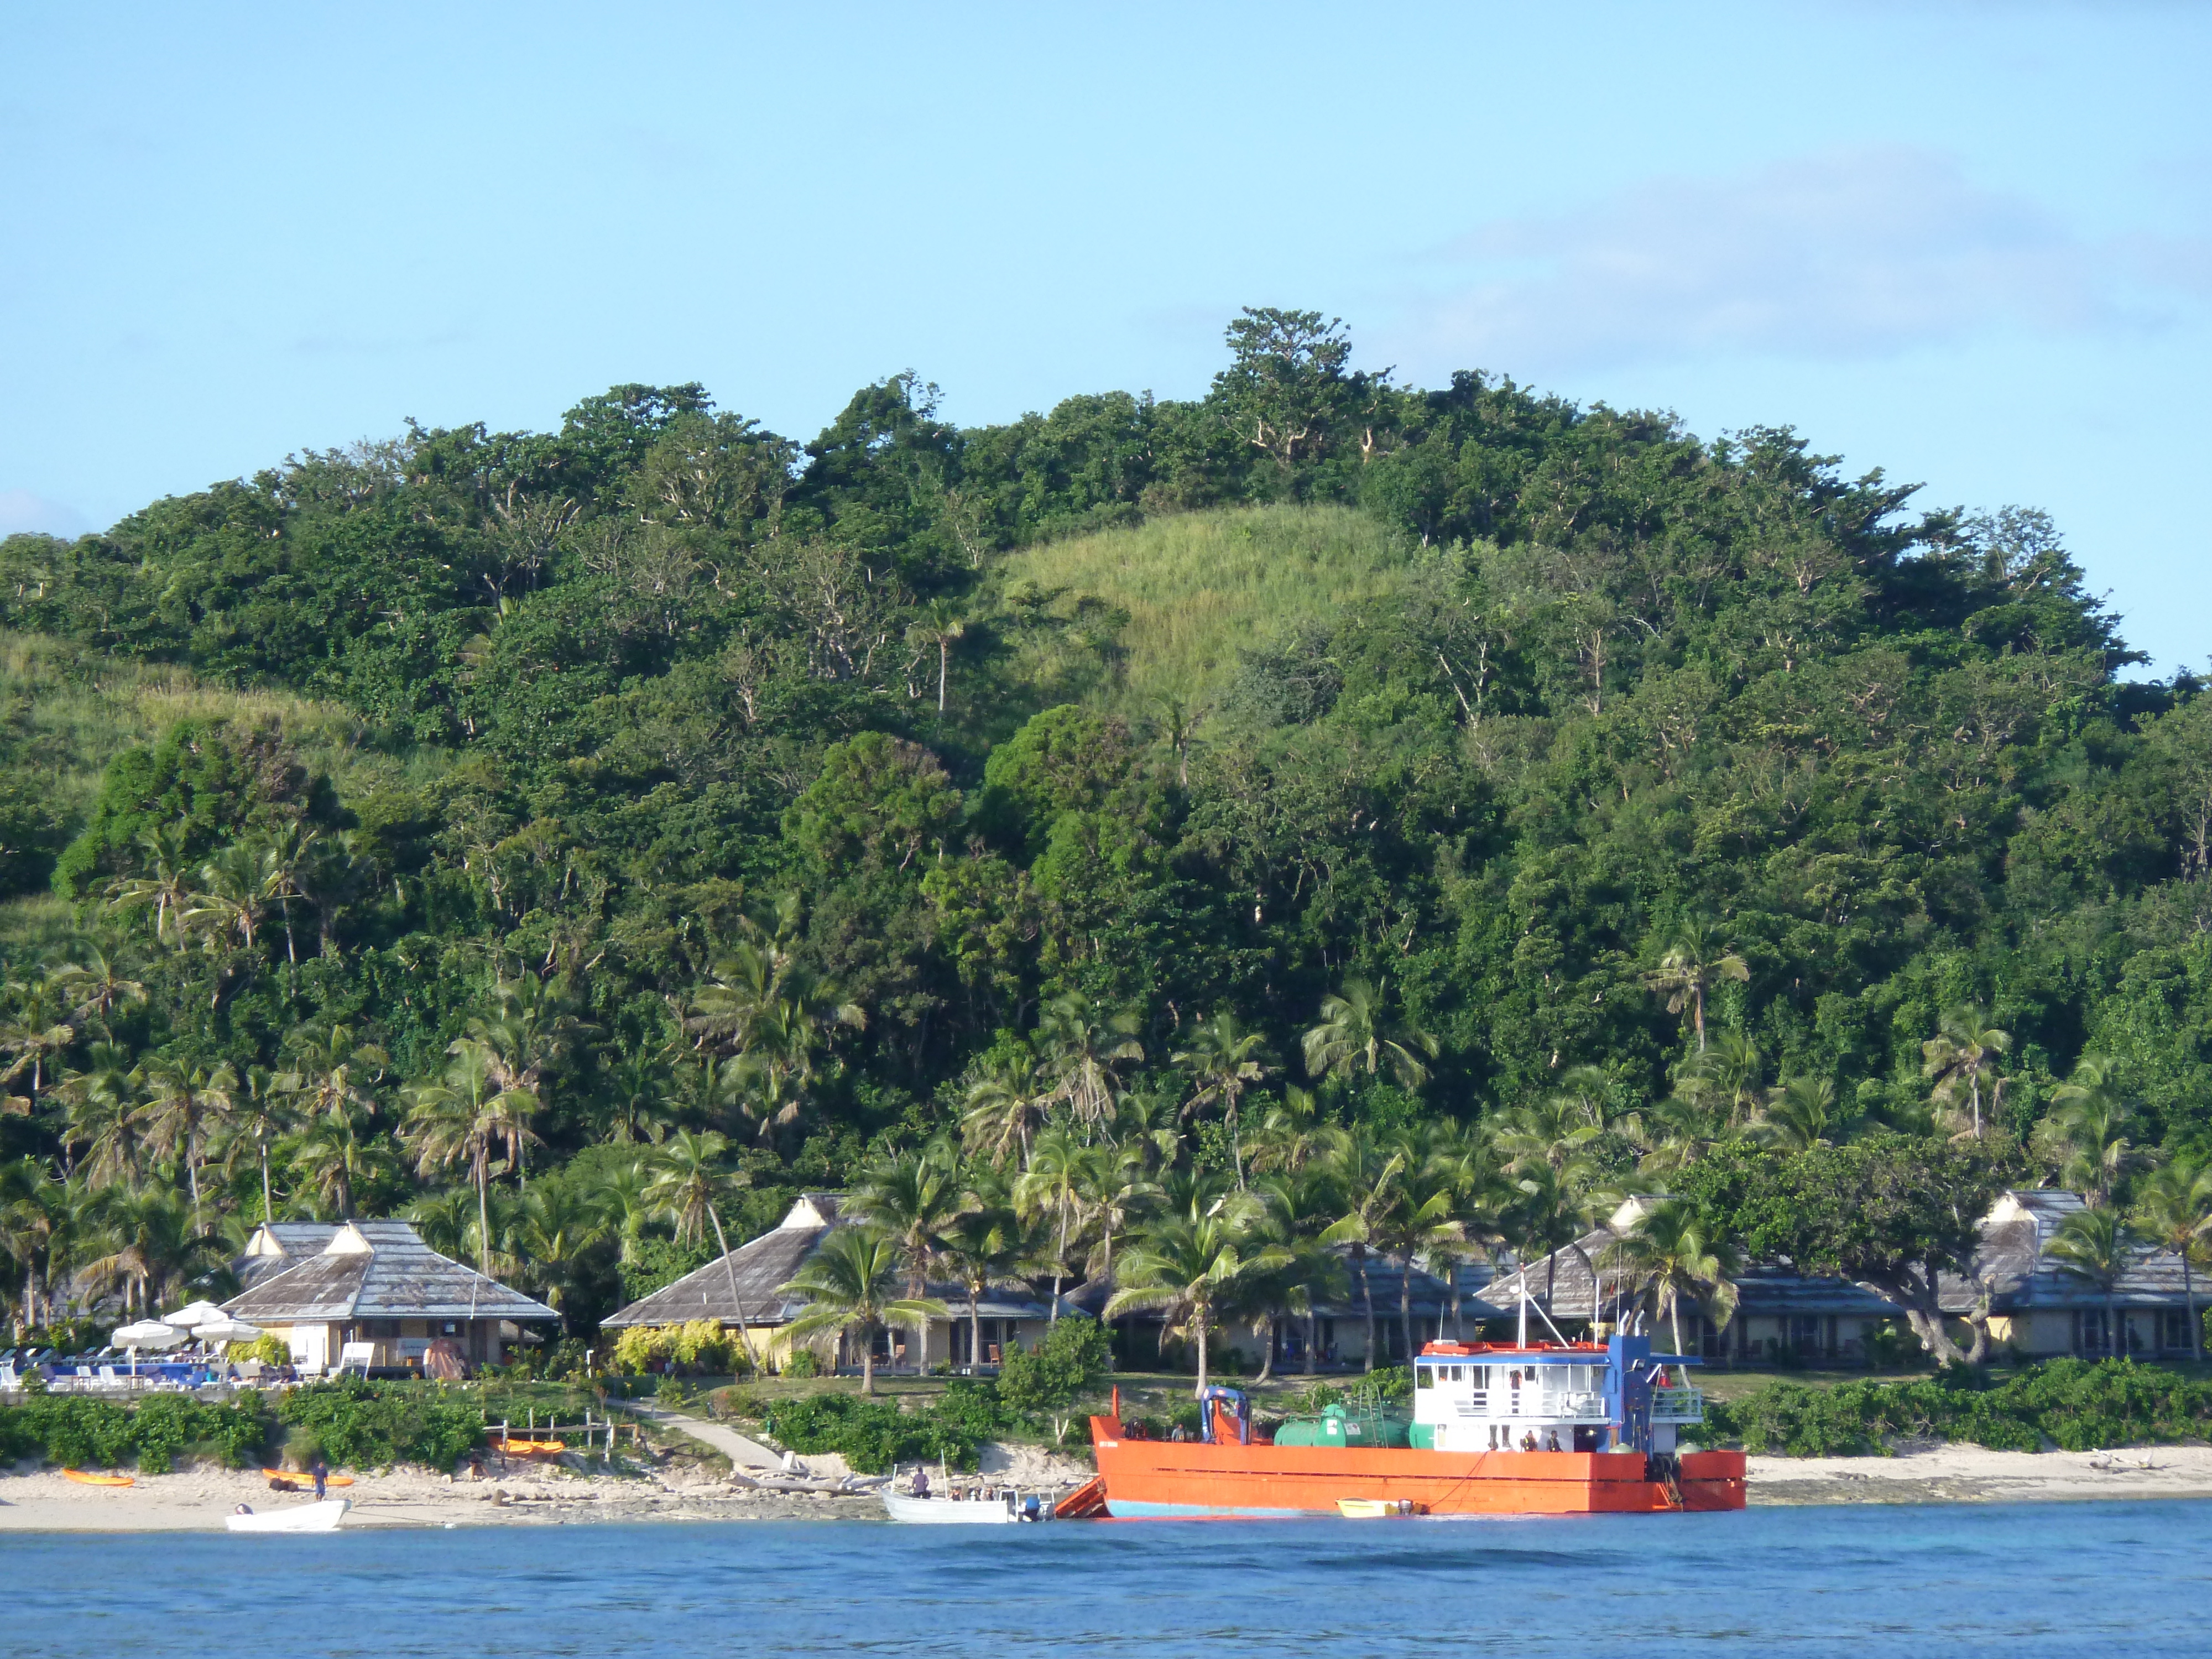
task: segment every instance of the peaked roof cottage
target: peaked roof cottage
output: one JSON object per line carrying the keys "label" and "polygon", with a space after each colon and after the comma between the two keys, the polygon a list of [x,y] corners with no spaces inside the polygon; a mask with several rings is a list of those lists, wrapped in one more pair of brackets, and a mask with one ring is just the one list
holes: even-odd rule
{"label": "peaked roof cottage", "polygon": [[335,1368],[352,1344],[362,1363],[374,1368],[404,1368],[419,1363],[434,1341],[445,1339],[471,1364],[497,1363],[520,1322],[557,1319],[556,1310],[429,1249],[406,1222],[382,1219],[336,1224],[264,1224],[250,1240],[241,1258],[249,1287],[224,1304],[227,1312],[287,1338],[296,1364],[309,1372]]}
{"label": "peaked roof cottage", "polygon": [[[2024,1189],[2002,1193],[1979,1226],[1981,1240],[1967,1275],[1944,1275],[1940,1297],[1945,1312],[1961,1319],[1987,1297],[1991,1344],[2030,1356],[2186,1353],[2191,1346],[2182,1264],[2172,1252],[2141,1249],[2115,1287],[2111,1310],[2104,1288],[2070,1269],[2049,1249],[2066,1217],[2087,1207],[2082,1195],[2057,1189]],[[1842,1279],[1801,1273],[1786,1260],[1750,1263],[1735,1276],[1738,1310],[1725,1330],[1716,1331],[1709,1320],[1685,1314],[1702,1335],[1690,1345],[1707,1358],[1751,1363],[1790,1357],[1846,1363],[1863,1362],[1880,1331],[1905,1311],[1877,1287]],[[1604,1267],[1607,1251],[1638,1214],[1638,1200],[1631,1200],[1603,1227],[1496,1280],[1486,1294],[1508,1310],[1519,1300],[1524,1279],[1530,1303],[1559,1320],[1612,1320],[1632,1293],[1624,1276]]]}
{"label": "peaked roof cottage", "polygon": [[[602,1322],[603,1329],[672,1325],[711,1319],[729,1328],[742,1326],[779,1359],[793,1345],[779,1332],[806,1306],[803,1299],[787,1297],[780,1288],[795,1276],[840,1223],[840,1200],[834,1194],[815,1193],[800,1195],[778,1226],[623,1309]],[[1036,1340],[1049,1316],[1049,1305],[1020,1285],[994,1285],[978,1302],[982,1352],[969,1352],[974,1340],[964,1286],[932,1280],[926,1293],[946,1304],[950,1317],[930,1321],[918,1350],[904,1329],[879,1334],[875,1342],[883,1363],[908,1366],[995,1364],[1007,1345]]]}

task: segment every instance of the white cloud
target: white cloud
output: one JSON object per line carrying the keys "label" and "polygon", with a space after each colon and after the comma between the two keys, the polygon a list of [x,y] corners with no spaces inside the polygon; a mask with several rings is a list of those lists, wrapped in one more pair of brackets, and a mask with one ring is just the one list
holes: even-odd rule
{"label": "white cloud", "polygon": [[2139,236],[2102,242],[2082,237],[2032,203],[1973,184],[1948,157],[1888,146],[1792,160],[1728,180],[1659,179],[1570,213],[1492,222],[1434,256],[1450,276],[1408,308],[1385,343],[1416,373],[1469,363],[1542,371],[1730,353],[1838,359],[1885,356],[2004,323],[2044,332],[2147,326],[2170,311],[2177,295],[2208,289],[2205,243]]}
{"label": "white cloud", "polygon": [[70,507],[46,499],[25,489],[0,490],[0,537],[30,532],[39,532],[73,538],[89,531],[92,526],[84,515]]}

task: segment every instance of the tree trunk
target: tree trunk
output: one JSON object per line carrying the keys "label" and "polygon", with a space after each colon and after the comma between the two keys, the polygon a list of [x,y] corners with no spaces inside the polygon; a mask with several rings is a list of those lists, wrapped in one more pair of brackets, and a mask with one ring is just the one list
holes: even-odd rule
{"label": "tree trunk", "polygon": [[1053,1304],[1048,1313],[1048,1327],[1055,1324],[1060,1310],[1063,1273],[1065,1266],[1067,1243],[1068,1217],[1067,1206],[1063,1202],[1061,1208],[1060,1238],[1054,1267]]}
{"label": "tree trunk", "polygon": [[1317,1316],[1310,1310],[1304,1317],[1306,1340],[1303,1370],[1304,1375],[1310,1377],[1316,1374],[1316,1343],[1317,1333]]}
{"label": "tree trunk", "polygon": [[[1194,1310],[1194,1327],[1197,1347],[1195,1395],[1202,1401],[1208,1382],[1208,1328],[1207,1309],[1201,1304]],[[1201,1432],[1203,1436],[1205,1423],[1202,1406]]]}
{"label": "tree trunk", "polygon": [[1363,1297],[1364,1314],[1365,1352],[1364,1358],[1364,1370],[1370,1374],[1375,1368],[1376,1323],[1370,1283],[1367,1273],[1364,1245],[1354,1244],[1354,1259]]}
{"label": "tree trunk", "polygon": [[2199,1364],[2203,1361],[2202,1324],[2195,1300],[2191,1267],[2186,1246],[2181,1253],[2185,1285],[2185,1302],[2189,1323],[2192,1359]]}
{"label": "tree trunk", "polygon": [[1669,1291],[1669,1311],[1676,1354],[1686,1356],[1688,1352],[1684,1342],[1681,1317],[1683,1297],[1679,1289]]}
{"label": "tree trunk", "polygon": [[1410,1365],[1417,1349],[1413,1341],[1410,1308],[1411,1277],[1413,1268],[1413,1254],[1409,1249],[1402,1255],[1400,1305],[1400,1319],[1401,1336],[1407,1363]]}
{"label": "tree trunk", "polygon": [[1271,1311],[1264,1316],[1264,1342],[1263,1362],[1256,1380],[1261,1383],[1271,1380],[1273,1360],[1276,1331],[1275,1315]]}
{"label": "tree trunk", "polygon": [[946,711],[946,690],[949,671],[949,639],[939,636],[940,669],[938,702],[938,712],[941,718]]}
{"label": "tree trunk", "polygon": [[860,1392],[865,1395],[872,1395],[874,1392],[873,1333],[872,1328],[862,1327],[860,1333],[861,1363],[863,1376]]}
{"label": "tree trunk", "polygon": [[976,1374],[983,1362],[980,1334],[980,1286],[971,1282],[969,1287],[971,1334],[970,1374]]}
{"label": "tree trunk", "polygon": [[760,1367],[759,1358],[751,1345],[735,1277],[733,1262],[727,1247],[726,1236],[715,1206],[710,1201],[707,1206],[716,1233],[718,1247],[721,1251],[738,1338],[748,1363],[757,1372]]}
{"label": "tree trunk", "polygon": [[267,1224],[273,1218],[273,1209],[271,1205],[270,1170],[267,1143],[264,1130],[257,1133],[257,1139],[260,1142],[259,1149],[264,1204],[264,1224]]}
{"label": "tree trunk", "polygon": [[1693,980],[1690,988],[1694,1025],[1698,1052],[1702,1055],[1706,1047],[1703,986],[1701,981]]}
{"label": "tree trunk", "polygon": [[1940,1364],[1962,1363],[1965,1357],[1944,1329],[1940,1311],[1932,1313],[1917,1306],[1908,1305],[1905,1310],[1908,1324],[1925,1351]]}

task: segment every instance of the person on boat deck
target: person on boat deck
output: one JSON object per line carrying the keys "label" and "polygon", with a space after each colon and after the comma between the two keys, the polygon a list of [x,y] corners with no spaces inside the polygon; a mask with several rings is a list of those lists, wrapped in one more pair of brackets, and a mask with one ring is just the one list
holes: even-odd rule
{"label": "person on boat deck", "polygon": [[1532,1452],[1538,1449],[1538,1443],[1534,1431],[1524,1432],[1521,1446],[1521,1450]]}
{"label": "person on boat deck", "polygon": [[929,1482],[925,1468],[918,1464],[915,1470],[912,1481],[912,1495],[918,1498],[927,1498],[930,1494]]}

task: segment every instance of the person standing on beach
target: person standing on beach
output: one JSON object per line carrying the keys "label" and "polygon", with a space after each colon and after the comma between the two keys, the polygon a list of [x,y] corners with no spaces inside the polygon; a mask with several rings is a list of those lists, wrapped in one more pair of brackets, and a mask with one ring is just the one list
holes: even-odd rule
{"label": "person standing on beach", "polygon": [[329,1469],[325,1457],[319,1452],[312,1462],[309,1471],[313,1480],[315,1498],[319,1502],[325,1498]]}

